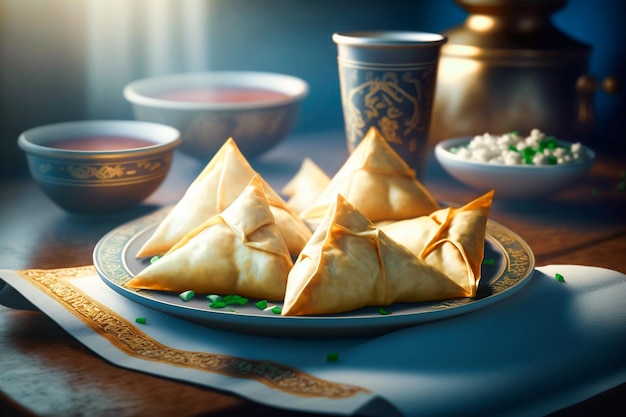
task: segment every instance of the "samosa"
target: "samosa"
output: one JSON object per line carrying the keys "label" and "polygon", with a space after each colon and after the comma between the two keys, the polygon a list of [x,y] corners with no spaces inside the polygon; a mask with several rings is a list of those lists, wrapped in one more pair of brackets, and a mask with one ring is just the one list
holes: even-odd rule
{"label": "samosa", "polygon": [[[163,254],[178,242],[182,237],[214,215],[220,213],[236,199],[256,173],[239,149],[233,139],[229,138],[188,188],[183,196],[163,220],[149,239],[139,250],[137,257],[144,257]],[[260,179],[271,211],[293,257],[296,257],[312,233],[294,211],[289,208],[280,195],[264,180]]]}
{"label": "samosa", "polygon": [[426,188],[415,178],[415,173],[389,144],[376,128],[372,127],[343,165],[332,178],[330,183],[309,209],[299,215],[313,229],[325,214],[329,206],[333,204],[337,194],[341,194],[362,214],[374,222],[386,220],[400,220],[429,214],[440,207]]}
{"label": "samosa", "polygon": [[279,229],[275,222],[265,195],[261,178],[256,174],[247,186],[234,202],[219,214],[212,217],[179,240],[165,255],[142,271],[125,285],[131,288],[181,292],[187,290],[192,290],[198,293],[208,293],[224,295],[235,294],[250,297],[279,301],[284,297],[288,273],[293,264],[290,254]]}
{"label": "samosa", "polygon": [[383,306],[398,302],[412,302],[441,300],[465,296],[465,291],[443,273],[416,256],[387,236],[345,199],[341,194],[337,194],[335,200],[297,259],[289,273],[282,315],[310,315],[346,312],[366,306]]}
{"label": "samosa", "polygon": [[305,156],[298,171],[281,190],[282,194],[288,197],[287,204],[290,207],[297,213],[301,213],[310,207],[310,206],[329,184],[331,179],[316,163],[309,158]]}
{"label": "samosa", "polygon": [[429,215],[411,219],[403,220],[379,226],[388,236],[408,249],[415,255],[444,273],[460,286],[465,289],[467,297],[475,297],[480,280],[487,223],[494,194],[493,190],[459,208],[450,207],[438,210]]}

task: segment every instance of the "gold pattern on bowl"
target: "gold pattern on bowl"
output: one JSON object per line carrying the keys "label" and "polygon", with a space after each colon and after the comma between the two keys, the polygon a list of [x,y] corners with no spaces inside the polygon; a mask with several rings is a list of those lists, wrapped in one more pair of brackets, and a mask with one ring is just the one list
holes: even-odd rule
{"label": "gold pattern on bowl", "polygon": [[[44,193],[59,206],[69,212],[84,215],[106,214],[124,210],[144,200],[158,188],[167,175],[171,167],[173,152],[180,142],[180,132],[172,127],[159,124],[134,121],[85,121],[61,123],[33,128],[23,133],[18,140],[19,146],[24,150],[32,177]],[[61,149],[50,145],[56,140],[66,138],[99,137],[116,136],[144,139],[151,144],[146,146],[124,149],[86,151]]]}

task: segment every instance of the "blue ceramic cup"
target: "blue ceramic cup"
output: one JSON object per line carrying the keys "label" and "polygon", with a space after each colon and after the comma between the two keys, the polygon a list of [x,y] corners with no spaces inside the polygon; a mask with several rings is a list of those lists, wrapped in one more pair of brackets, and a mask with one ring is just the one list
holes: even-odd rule
{"label": "blue ceramic cup", "polygon": [[428,138],[435,91],[437,71],[441,46],[448,40],[443,35],[423,32],[383,31],[366,31],[346,33],[334,33],[332,39],[337,44],[339,76],[348,149],[351,153],[371,127],[376,127],[396,151],[416,172],[417,178],[421,178],[424,172]]}

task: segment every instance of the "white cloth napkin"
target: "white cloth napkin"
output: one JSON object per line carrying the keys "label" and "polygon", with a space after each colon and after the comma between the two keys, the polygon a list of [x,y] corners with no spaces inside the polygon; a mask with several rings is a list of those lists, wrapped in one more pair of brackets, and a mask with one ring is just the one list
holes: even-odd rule
{"label": "white cloth napkin", "polygon": [[[626,382],[626,275],[594,266],[552,265],[537,268],[532,279],[522,290],[498,303],[462,316],[409,328],[373,338],[345,339],[286,339],[240,334],[199,326],[135,304],[111,290],[95,275],[72,279],[72,285],[131,324],[132,328],[163,346],[165,351],[183,356],[185,352],[205,353],[210,360],[221,359],[242,365],[241,377],[235,376],[232,368],[222,373],[175,364],[175,360],[148,359],[121,349],[51,296],[10,270],[0,270],[0,277],[10,285],[0,292],[0,303],[17,307],[20,302],[18,293],[58,323],[79,341],[105,359],[119,366],[228,391],[263,404],[306,412],[391,416],[508,415],[543,415],[568,406]],[[312,388],[306,395],[293,389],[298,383],[310,383]],[[338,361],[326,361],[329,353],[338,353]],[[135,324],[135,317],[146,317],[146,324]],[[555,273],[563,274],[565,282],[556,281]],[[293,376],[293,384],[283,382]],[[254,372],[264,377],[249,377]]]}

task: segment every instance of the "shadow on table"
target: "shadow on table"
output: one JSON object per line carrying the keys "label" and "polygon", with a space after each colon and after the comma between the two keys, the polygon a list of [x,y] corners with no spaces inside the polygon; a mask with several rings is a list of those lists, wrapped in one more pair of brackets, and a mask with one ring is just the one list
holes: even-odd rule
{"label": "shadow on table", "polygon": [[49,269],[88,265],[92,264],[92,252],[98,241],[106,234],[115,228],[123,224],[152,212],[161,206],[142,204],[122,212],[101,216],[80,216],[62,212],[57,216],[52,217],[44,225],[40,224],[37,233],[40,237],[32,251],[30,262],[31,268],[44,268]]}

